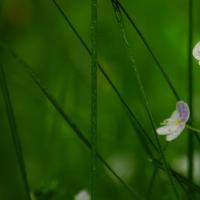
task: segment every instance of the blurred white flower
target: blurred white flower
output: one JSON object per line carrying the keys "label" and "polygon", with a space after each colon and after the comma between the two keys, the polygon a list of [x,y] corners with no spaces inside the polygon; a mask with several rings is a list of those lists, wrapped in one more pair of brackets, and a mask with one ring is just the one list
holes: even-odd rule
{"label": "blurred white flower", "polygon": [[[130,181],[133,177],[135,168],[135,164],[133,156],[126,153],[119,153],[111,156],[108,160],[108,162],[114,171],[122,178],[127,181]],[[113,181],[116,181],[116,179],[110,174],[113,179]]]}
{"label": "blurred white flower", "polygon": [[200,42],[199,42],[194,46],[193,50],[192,55],[193,53],[194,58],[198,60],[200,66]]}
{"label": "blurred white flower", "polygon": [[166,135],[166,139],[167,141],[171,141],[177,138],[181,133],[183,131],[188,120],[190,115],[190,111],[188,106],[187,103],[186,103],[182,101],[178,101],[176,105],[176,109],[168,119],[164,120],[165,121],[161,123],[162,127],[161,127],[156,130],[159,135]]}
{"label": "blurred white flower", "polygon": [[[173,168],[182,174],[186,176],[188,171],[188,157],[184,155],[183,156],[177,157],[177,158],[173,160],[172,164]],[[200,153],[198,152],[194,152],[193,163],[193,169],[194,181],[197,183],[199,183],[200,179]]]}
{"label": "blurred white flower", "polygon": [[88,192],[85,190],[80,191],[78,194],[75,195],[74,200],[90,200],[90,196]]}

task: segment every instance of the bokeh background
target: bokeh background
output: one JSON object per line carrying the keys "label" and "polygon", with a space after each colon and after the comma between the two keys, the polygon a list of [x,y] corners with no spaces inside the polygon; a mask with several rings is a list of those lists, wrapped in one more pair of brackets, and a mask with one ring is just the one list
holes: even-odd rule
{"label": "bokeh background", "polygon": [[[17,52],[37,73],[43,83],[56,98],[62,107],[76,123],[89,139],[90,137],[90,96],[91,91],[90,80],[90,72],[91,62],[89,56],[54,5],[51,0],[0,0],[0,40]],[[21,142],[23,150],[28,179],[32,193],[39,193],[40,199],[71,200],[80,190],[85,189],[89,190],[90,182],[90,153],[84,145],[52,106],[20,65],[13,57],[1,51],[1,62],[4,66]],[[188,101],[188,1],[184,0],[150,0],[121,0],[123,4],[142,32],[183,100]],[[154,168],[144,151],[120,101],[99,71],[98,82],[98,149],[113,169],[143,196],[147,193]],[[152,136],[151,126],[143,105],[134,72],[130,65],[129,59],[125,50],[110,0],[100,0],[98,4],[98,58],[103,67],[113,81],[128,104],[148,132]],[[125,17],[124,19],[135,61],[141,75],[157,127],[164,118],[168,117],[175,108],[176,100],[149,53],[136,33]],[[4,100],[0,92],[0,200],[22,200],[27,199],[22,178],[16,158],[16,154],[11,135]],[[86,42],[90,47],[90,18],[91,4],[90,0],[59,0],[58,2]],[[97,187],[98,200],[125,200],[134,199],[112,175],[99,164],[98,168]],[[167,159],[171,166],[183,175],[187,176],[187,130],[180,137],[170,144],[165,154]],[[165,173],[159,172],[155,180],[150,199],[172,199],[168,178]],[[198,63],[194,61],[193,69],[194,79],[194,116],[193,123],[199,128],[200,115],[199,111],[200,105],[200,70]],[[194,20],[193,45],[200,39],[200,18],[198,12],[200,8],[200,1],[194,0]],[[196,183],[200,184],[200,163],[199,144],[195,142],[194,177]],[[159,137],[161,144],[165,146],[165,138]],[[180,193],[183,199],[185,195],[180,188]],[[196,195],[196,199],[200,198]]]}

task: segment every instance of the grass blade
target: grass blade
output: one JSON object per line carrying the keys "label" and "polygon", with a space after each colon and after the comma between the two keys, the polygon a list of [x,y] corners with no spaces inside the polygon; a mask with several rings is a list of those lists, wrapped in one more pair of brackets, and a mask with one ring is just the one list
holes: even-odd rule
{"label": "grass blade", "polygon": [[[163,66],[162,66],[152,50],[150,46],[142,33],[135,23],[126,10],[123,6],[122,3],[117,0],[116,1],[119,6],[119,7],[127,18],[138,34],[146,47],[149,52],[157,65],[161,72],[163,76],[167,82],[173,93],[177,100],[181,99],[180,98],[175,88],[170,80],[168,76],[164,70]],[[196,135],[195,136],[198,142],[200,143],[200,138],[198,134],[194,133],[192,133]],[[190,57],[192,52],[191,47],[189,51]],[[191,185],[190,183],[189,185]]]}
{"label": "grass blade", "polygon": [[[120,8],[126,17],[141,39],[147,49],[155,62],[157,65],[161,73],[168,84],[172,92],[178,101],[179,99],[180,101],[180,97],[179,95],[167,74],[164,69],[164,68],[161,64],[158,59],[155,55],[152,49],[142,33],[134,21],[128,13],[122,4],[122,3],[117,0],[117,2]],[[192,155],[193,155],[192,151],[193,151],[191,147],[193,146],[193,134],[195,134],[195,136],[198,142],[200,143],[200,136],[196,133],[192,132],[194,133],[188,135],[188,156],[189,168],[192,169]],[[188,62],[191,62],[191,55],[192,49],[191,44],[192,46],[190,39],[189,40],[189,51],[188,53],[189,57],[190,57]],[[190,176],[191,178],[192,174],[190,169],[188,172],[188,176]],[[191,72],[189,68],[189,81],[191,78]],[[192,7],[192,6],[189,0],[189,9],[193,8]],[[190,83],[189,84],[189,91],[193,91],[192,90]],[[189,12],[191,13],[189,17],[189,18],[192,18],[192,14],[190,10]],[[191,192],[188,192],[188,195],[191,195]],[[192,109],[192,105],[190,105],[191,110]],[[191,23],[189,24],[192,24],[192,19],[191,19]],[[188,66],[192,65],[189,63]],[[191,27],[189,31],[189,32],[191,31]],[[188,33],[190,34],[192,33]],[[190,35],[189,37],[191,37]],[[190,160],[189,158],[190,156]],[[189,174],[190,172],[190,175]]]}
{"label": "grass blade", "polygon": [[[11,50],[9,50],[9,51],[14,58],[16,59],[19,64],[23,66],[26,71],[33,81],[39,88],[44,95],[56,110],[66,122],[71,127],[74,132],[83,143],[91,150],[92,148],[91,144],[87,138],[85,137],[83,133],[73,121],[62,108],[59,104],[56,99],[41,82],[37,75],[36,74],[30,66],[14,52]],[[103,158],[99,153],[97,153],[97,157],[109,172],[110,171],[113,176],[117,178],[117,179],[129,192],[132,196],[139,200],[143,199],[134,189],[115,172]]]}
{"label": "grass blade", "polygon": [[[191,112],[190,117],[191,121],[190,119],[191,122],[193,118],[193,75],[192,56],[192,49],[193,31],[193,0],[188,0],[188,22],[189,24],[188,29],[189,27],[188,34],[188,102],[190,109]],[[193,131],[191,130],[189,130],[188,137],[188,177],[191,182],[193,182],[193,167],[194,147],[194,143],[193,139],[194,139]],[[188,188],[188,200],[192,200],[193,199],[193,195],[189,186]]]}
{"label": "grass blade", "polygon": [[[12,50],[7,48],[3,50],[8,50],[8,51],[16,60],[19,64],[23,66],[26,71],[33,81],[39,88],[44,95],[49,101],[56,110],[66,122],[72,129],[81,141],[91,150],[91,144],[87,138],[86,138],[82,132],[69,116],[68,116],[56,100],[53,95],[50,94],[46,88],[41,82],[39,78],[38,78],[36,74],[28,64],[13,51]],[[105,167],[112,173],[114,177],[116,177],[119,182],[137,199],[143,199],[128,183],[118,176],[105,160],[98,152],[97,156],[98,158]],[[200,193],[200,188],[199,186],[195,184],[190,182],[189,180],[170,168],[170,170],[174,177],[187,186],[189,186],[190,185],[193,190],[199,193]],[[166,169],[164,168],[162,163],[158,160],[151,157],[151,161],[154,166],[159,168],[165,171]]]}
{"label": "grass blade", "polygon": [[92,147],[91,154],[91,200],[95,200],[96,198],[96,180],[97,166],[96,162],[97,146],[97,69],[98,65],[97,56],[97,0],[91,0],[91,42],[92,46],[91,65],[91,143]]}
{"label": "grass blade", "polygon": [[[174,170],[170,168],[170,170],[172,174],[176,179],[179,182],[192,189],[192,192],[194,192],[194,191],[200,194],[200,187],[194,183],[192,182],[187,178],[183,176]],[[161,162],[159,160],[155,159],[154,159],[152,160],[151,160],[154,164],[156,166],[160,169],[164,171],[165,171],[165,169]]]}
{"label": "grass blade", "polygon": [[27,197],[28,200],[31,200],[30,194],[31,194],[28,181],[25,165],[23,154],[21,146],[20,139],[18,133],[16,122],[12,105],[8,87],[6,79],[6,77],[3,66],[4,65],[0,64],[0,85],[2,92],[4,100],[6,107],[8,117],[10,128],[12,138],[14,146],[15,152],[16,152],[17,160],[19,165],[20,171],[22,175],[24,185]]}
{"label": "grass blade", "polygon": [[[180,97],[177,91],[172,83],[172,82],[169,77],[165,71],[163,66],[161,64],[159,60],[155,55],[155,54],[149,44],[145,38],[143,34],[138,27],[127,11],[122,4],[122,3],[117,0],[117,2],[120,8],[132,26],[135,30],[137,34],[138,34],[144,44],[146,48],[149,52],[160,71],[162,75],[166,81],[168,83],[169,87],[176,98],[178,102],[179,99],[180,101]],[[196,135],[195,136],[198,142],[200,143],[200,136],[196,133],[192,133]],[[191,57],[191,47],[188,53]],[[190,0],[189,2],[190,5],[191,7],[192,1],[191,4],[190,4]]]}
{"label": "grass blade", "polygon": [[158,59],[155,55],[153,51],[147,41],[142,33],[136,24],[130,16],[126,10],[121,3],[118,0],[116,1],[119,7],[127,18],[130,23],[137,33],[141,39],[147,49],[155,62],[164,78],[168,84],[170,88],[177,100],[180,100],[180,98],[177,91],[176,90],[170,79],[165,71],[163,66],[160,63]]}
{"label": "grass blade", "polygon": [[158,173],[159,169],[156,167],[154,170],[152,175],[150,181],[146,195],[146,199],[150,199],[151,197],[153,186],[155,182],[157,173]]}
{"label": "grass blade", "polygon": [[[158,59],[155,55],[152,49],[142,33],[134,21],[128,13],[122,4],[122,3],[117,0],[119,6],[122,11],[127,18],[130,23],[137,33],[143,42],[145,46],[149,52],[153,59],[157,65],[161,73],[168,84],[172,92],[178,101],[179,99],[180,101],[180,97],[174,86],[171,81],[164,69],[164,68],[161,64]],[[188,156],[189,168],[192,169],[192,158],[193,152],[192,148],[193,144],[193,134],[195,134],[195,136],[198,142],[200,143],[200,136],[196,133],[192,132],[194,133],[188,135]],[[188,56],[190,57],[188,62],[189,62],[188,66],[190,66],[192,61],[191,55],[192,49],[192,41],[190,41],[192,39],[189,39],[189,48]],[[192,2],[189,1],[189,10],[190,26],[192,26],[192,10],[191,12],[192,6]],[[189,68],[188,72],[189,70],[188,76],[189,74],[189,80],[191,80],[191,71]],[[189,37],[192,37],[191,34],[192,29],[190,27],[189,29]],[[190,169],[188,172],[188,176],[192,177],[192,173]],[[191,81],[189,84],[189,91],[192,91]],[[189,102],[189,104],[192,111],[192,104],[191,102],[191,106]],[[191,192],[188,192],[188,195],[191,195]],[[191,96],[191,94],[188,95]],[[190,160],[189,158],[190,156]]]}
{"label": "grass blade", "polygon": [[[105,78],[108,83],[111,87],[117,96],[124,107],[127,113],[129,118],[131,117],[131,120],[134,121],[134,126],[138,129],[139,127],[141,134],[143,134],[146,139],[152,144],[153,148],[157,149],[156,145],[145,130],[143,126],[138,119],[133,111],[134,110],[131,110],[129,106],[124,99],[117,88],[112,81],[109,76],[105,71],[102,66],[98,62],[98,67],[101,72]],[[66,14],[65,14],[63,10],[59,5],[56,0],[52,0],[53,3],[69,26],[72,31],[73,31],[75,35],[86,50],[91,57],[92,53],[90,49],[77,30],[73,25]]]}
{"label": "grass blade", "polygon": [[173,177],[170,171],[160,144],[156,130],[153,118],[149,104],[144,88],[143,84],[141,80],[140,74],[135,63],[131,50],[126,32],[125,30],[123,21],[120,9],[118,4],[116,0],[111,0],[115,14],[117,20],[121,33],[123,39],[124,45],[127,51],[130,61],[130,63],[135,72],[139,88],[141,92],[143,101],[144,101],[144,105],[148,115],[149,119],[151,123],[152,127],[155,137],[157,145],[167,173],[172,189],[176,198],[178,199],[178,194],[176,190],[175,184],[173,180]]}

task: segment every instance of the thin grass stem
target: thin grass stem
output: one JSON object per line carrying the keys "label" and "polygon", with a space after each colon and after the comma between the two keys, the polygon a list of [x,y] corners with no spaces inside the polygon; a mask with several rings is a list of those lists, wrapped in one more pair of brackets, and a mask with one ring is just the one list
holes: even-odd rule
{"label": "thin grass stem", "polygon": [[[113,82],[109,76],[100,64],[98,61],[98,67],[101,72],[105,78],[108,83],[109,84],[124,107],[129,118],[131,115],[131,120],[135,121],[134,122],[134,126],[135,126],[139,127],[141,134],[143,134],[147,140],[151,143],[152,147],[156,150],[157,148],[156,144],[154,142],[149,136],[147,132],[145,130],[143,126],[140,122],[136,116],[136,115],[134,112],[129,106]],[[92,53],[90,49],[77,30],[70,20],[69,18],[57,2],[56,0],[52,0],[53,3],[60,13],[69,26],[72,31],[73,31],[75,35],[86,50],[91,57]]]}
{"label": "thin grass stem", "polygon": [[170,88],[172,92],[177,100],[180,100],[180,96],[179,96],[177,91],[172,83],[172,82],[167,74],[164,69],[164,67],[163,67],[150,46],[143,34],[138,27],[134,21],[128,13],[122,4],[122,3],[117,0],[116,0],[116,4],[117,3],[119,7],[127,18],[130,23],[135,30],[136,32],[139,36],[147,49],[155,62],[160,71]]}
{"label": "thin grass stem", "polygon": [[[192,55],[192,49],[193,31],[193,0],[188,0],[188,41],[188,102],[190,109],[191,113],[190,116],[191,122],[193,118],[193,82]],[[193,182],[193,163],[194,147],[193,134],[189,134],[188,137],[188,177],[191,182]],[[189,186],[188,191],[188,200],[192,200],[193,199],[193,195],[191,191],[191,189]],[[190,128],[189,132],[192,132],[195,131]]]}
{"label": "thin grass stem", "polygon": [[[83,133],[73,121],[62,108],[59,104],[56,99],[47,89],[41,82],[41,81],[31,67],[20,57],[13,51],[7,48],[3,50],[7,50],[18,63],[22,66],[33,81],[38,87],[42,93],[61,116],[72,129],[74,132],[83,143],[91,150],[91,144],[87,138],[85,137]],[[98,153],[98,158],[105,167],[112,173],[114,177],[116,177],[119,182],[137,199],[143,199],[132,186],[131,186],[119,176],[112,169],[102,156]],[[195,191],[199,193],[200,193],[200,188],[199,186],[195,184],[190,182],[189,180],[170,168],[170,170],[174,177],[184,184],[188,187],[190,185],[194,192]],[[153,157],[151,157],[150,160],[154,167],[158,167],[163,170],[166,171],[166,170],[161,162]]]}
{"label": "thin grass stem", "polygon": [[193,132],[200,133],[200,130],[189,125],[186,125],[186,129],[187,128]]}
{"label": "thin grass stem", "polygon": [[[78,127],[74,122],[63,109],[59,104],[56,99],[41,82],[37,75],[30,66],[13,51],[9,51],[11,54],[21,66],[23,66],[25,70],[30,77],[33,81],[39,88],[42,93],[48,100],[51,104],[66,122],[71,127],[74,132],[83,143],[91,150],[92,148],[92,146],[88,139],[84,136],[84,134]],[[131,186],[118,175],[117,174],[109,165],[101,155],[97,152],[97,156],[98,158],[108,171],[110,171],[113,175],[129,192],[133,197],[139,200],[141,200],[143,199],[133,187]]]}
{"label": "thin grass stem", "polygon": [[143,101],[144,101],[144,105],[146,110],[152,127],[156,141],[159,151],[160,154],[164,164],[167,174],[169,178],[170,183],[173,193],[177,199],[179,198],[178,195],[173,178],[173,177],[170,171],[160,144],[157,133],[156,132],[155,124],[153,118],[150,107],[147,97],[145,93],[144,87],[141,79],[140,74],[135,63],[134,57],[133,57],[132,53],[128,39],[125,29],[123,19],[121,13],[120,8],[116,0],[111,0],[115,14],[122,36],[125,48],[126,48],[130,61],[131,67],[134,69],[135,73],[139,88],[141,92]]}
{"label": "thin grass stem", "polygon": [[147,200],[151,199],[152,192],[154,183],[155,183],[156,177],[159,170],[156,166],[156,168],[154,168],[149,184],[148,189],[146,193],[146,199],[149,199]]}
{"label": "thin grass stem", "polygon": [[12,104],[8,87],[6,78],[6,74],[5,74],[3,65],[1,63],[0,66],[0,86],[6,107],[8,117],[10,128],[12,138],[17,158],[17,161],[20,169],[20,173],[21,173],[27,197],[28,200],[31,200],[30,194],[31,194],[26,170],[25,165],[23,153],[19,136],[16,122],[13,108]]}
{"label": "thin grass stem", "polygon": [[91,142],[92,146],[91,157],[91,200],[95,200],[96,198],[96,181],[97,165],[96,161],[97,147],[97,69],[98,65],[97,56],[97,0],[91,0],[91,42],[92,46],[91,65]]}

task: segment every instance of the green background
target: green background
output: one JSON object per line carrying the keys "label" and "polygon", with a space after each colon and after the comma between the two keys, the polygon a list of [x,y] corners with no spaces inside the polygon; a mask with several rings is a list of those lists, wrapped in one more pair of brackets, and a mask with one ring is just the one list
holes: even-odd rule
{"label": "green background", "polygon": [[[63,108],[89,139],[90,137],[90,116],[91,92],[90,77],[91,60],[89,56],[56,8],[51,0],[0,0],[0,39],[8,46],[14,50],[36,71],[42,82],[55,97]],[[29,183],[32,192],[40,193],[41,199],[70,200],[81,190],[90,188],[90,153],[69,126],[52,106],[20,65],[13,57],[1,51],[1,62],[4,66],[13,107],[24,156]],[[188,0],[179,0],[121,0],[122,3],[140,29],[174,85],[182,100],[187,102],[188,98]],[[144,151],[121,103],[114,92],[100,72],[98,72],[98,150],[117,173],[142,195],[146,195],[154,168]],[[153,137],[150,123],[142,102],[142,97],[135,76],[134,70],[130,65],[129,58],[125,49],[115,17],[111,2],[107,0],[98,0],[98,59],[130,107],[134,112],[149,134]],[[135,31],[124,16],[125,24],[135,61],[140,72],[145,90],[157,126],[175,110],[176,100],[154,61]],[[0,200],[25,200],[26,196],[23,181],[16,158],[16,154],[12,140],[5,104],[2,94],[0,92]],[[58,2],[86,42],[90,46],[91,1],[87,0],[59,0]],[[127,191],[102,165],[98,163],[97,178],[97,200],[125,200],[134,199]],[[165,155],[170,165],[179,172],[187,176],[187,157],[188,141],[186,129],[180,137],[170,143]],[[146,199],[173,199],[169,181],[165,173],[160,171],[156,177],[151,195]],[[193,60],[194,87],[193,96],[194,117],[193,122],[196,127],[200,127],[199,123],[200,119],[199,109],[200,103],[200,68],[197,61]],[[196,0],[194,4],[193,23],[194,27],[193,38],[193,45],[200,39],[200,18],[198,13],[200,8],[200,2]],[[200,184],[200,164],[199,143],[195,141],[194,178],[196,183]],[[182,189],[177,187],[182,200],[186,196]],[[162,147],[166,143],[164,137],[159,137]],[[194,198],[199,199],[197,193]]]}

